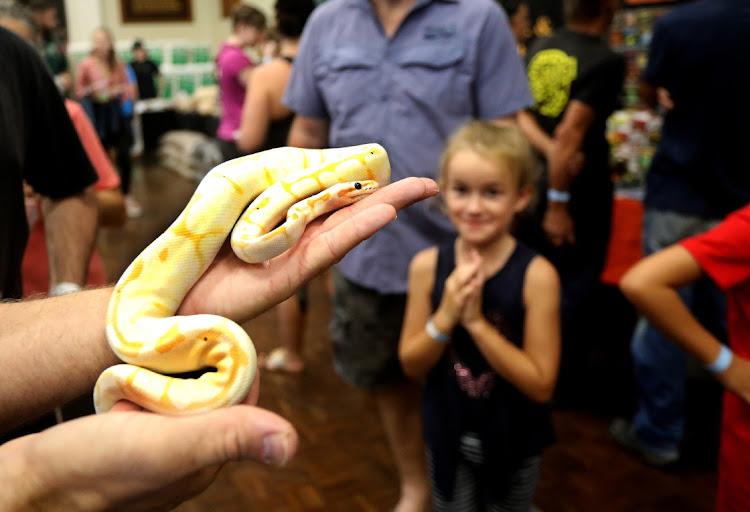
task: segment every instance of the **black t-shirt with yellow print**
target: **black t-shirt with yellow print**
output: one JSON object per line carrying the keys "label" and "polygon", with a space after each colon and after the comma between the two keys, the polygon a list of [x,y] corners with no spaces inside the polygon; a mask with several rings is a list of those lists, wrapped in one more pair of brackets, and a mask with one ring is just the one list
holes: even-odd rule
{"label": "black t-shirt with yellow print", "polygon": [[595,120],[587,132],[583,147],[586,158],[585,170],[596,169],[597,180],[608,179],[608,146],[605,136],[606,120],[617,107],[624,80],[625,62],[622,56],[612,51],[602,39],[561,28],[550,37],[537,39],[530,48],[527,57],[527,73],[535,104],[530,110],[536,120],[546,133],[553,134],[569,102],[573,100],[578,100],[593,108],[596,113]]}

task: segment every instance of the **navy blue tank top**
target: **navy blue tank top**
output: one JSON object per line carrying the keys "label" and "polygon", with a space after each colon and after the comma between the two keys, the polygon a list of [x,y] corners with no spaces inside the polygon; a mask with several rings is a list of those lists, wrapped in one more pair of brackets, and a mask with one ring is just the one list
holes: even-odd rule
{"label": "navy blue tank top", "polygon": [[[451,340],[442,358],[428,374],[423,395],[423,409],[425,441],[430,450],[435,470],[436,484],[441,495],[452,498],[456,468],[459,456],[459,439],[467,432],[476,433],[481,441],[484,461],[482,475],[487,490],[494,496],[502,496],[508,489],[511,475],[524,458],[540,454],[545,447],[554,441],[554,433],[547,405],[534,403],[492,370],[466,330],[458,325],[451,334]],[[525,309],[523,302],[523,284],[528,265],[537,253],[519,241],[505,265],[486,281],[482,294],[482,306],[484,317],[508,340],[520,348],[523,344]],[[438,308],[443,292],[445,281],[455,267],[455,241],[439,246],[434,286],[431,297],[433,312]]]}

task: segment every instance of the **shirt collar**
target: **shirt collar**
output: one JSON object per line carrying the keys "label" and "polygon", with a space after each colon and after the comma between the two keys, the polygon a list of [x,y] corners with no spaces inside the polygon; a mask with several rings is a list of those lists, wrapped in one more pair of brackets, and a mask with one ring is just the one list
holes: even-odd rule
{"label": "shirt collar", "polygon": [[[431,3],[457,3],[461,0],[417,0],[413,8],[414,9],[418,8]],[[351,6],[371,8],[370,0],[347,0],[347,4]]]}

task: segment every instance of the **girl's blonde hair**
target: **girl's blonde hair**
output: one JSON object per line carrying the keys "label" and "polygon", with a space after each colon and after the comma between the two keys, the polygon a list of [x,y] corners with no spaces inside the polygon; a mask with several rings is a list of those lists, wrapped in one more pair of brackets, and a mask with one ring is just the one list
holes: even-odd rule
{"label": "girl's blonde hair", "polygon": [[460,127],[450,138],[442,155],[438,180],[439,186],[443,187],[447,178],[447,167],[452,158],[461,151],[466,150],[472,151],[491,162],[508,168],[514,175],[519,191],[536,184],[539,174],[539,168],[538,161],[529,143],[525,137],[514,123],[498,121],[493,122],[474,120]]}

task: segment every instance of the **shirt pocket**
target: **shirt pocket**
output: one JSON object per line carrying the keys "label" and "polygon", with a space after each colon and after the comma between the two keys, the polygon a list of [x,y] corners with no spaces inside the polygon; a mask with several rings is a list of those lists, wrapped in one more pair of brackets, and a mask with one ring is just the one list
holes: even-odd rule
{"label": "shirt pocket", "polygon": [[315,68],[316,81],[320,84],[320,90],[330,116],[340,123],[346,124],[347,120],[357,116],[376,96],[376,92],[369,89],[377,84],[377,64],[372,50],[363,46],[347,45],[325,51],[321,64]]}
{"label": "shirt pocket", "polygon": [[468,51],[465,43],[459,40],[452,39],[443,43],[419,44],[400,48],[394,56],[394,61],[401,71],[400,86],[412,105],[424,105],[432,109],[444,109],[449,112],[461,115],[474,115],[473,79],[467,57]]}

